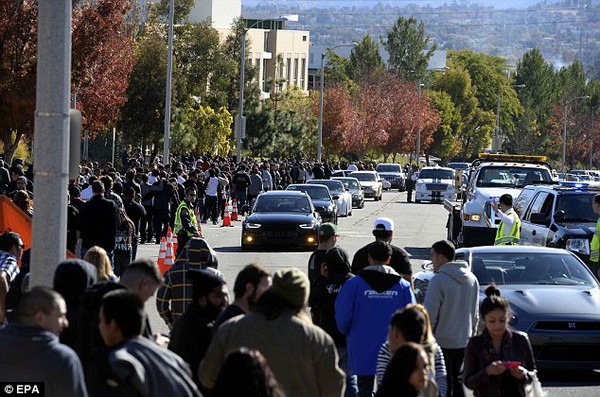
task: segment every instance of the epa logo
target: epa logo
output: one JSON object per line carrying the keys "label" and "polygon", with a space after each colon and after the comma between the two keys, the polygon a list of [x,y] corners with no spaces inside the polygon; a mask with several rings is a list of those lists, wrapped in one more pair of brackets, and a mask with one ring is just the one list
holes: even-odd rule
{"label": "epa logo", "polygon": [[13,395],[24,396],[43,396],[44,392],[43,383],[39,382],[29,382],[31,383],[13,384],[6,383],[0,388],[4,393],[0,393],[5,396]]}

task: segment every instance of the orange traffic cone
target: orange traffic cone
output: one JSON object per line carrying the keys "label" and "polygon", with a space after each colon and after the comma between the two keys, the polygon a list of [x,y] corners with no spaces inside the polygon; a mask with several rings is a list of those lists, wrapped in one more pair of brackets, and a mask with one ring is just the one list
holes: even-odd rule
{"label": "orange traffic cone", "polygon": [[176,252],[177,248],[177,236],[172,233],[172,231],[171,227],[168,227],[167,236],[167,244],[170,243],[172,244],[172,247],[175,252]]}
{"label": "orange traffic cone", "polygon": [[223,219],[221,227],[227,226],[231,226],[232,228],[231,220],[228,208],[228,204],[227,202],[225,203],[224,214]]}
{"label": "orange traffic cone", "polygon": [[172,235],[171,241],[173,250],[176,253],[178,249],[178,236],[176,235]]}
{"label": "orange traffic cone", "polygon": [[203,234],[201,232],[201,221],[200,214],[198,210],[196,210],[195,213],[196,221],[196,225],[197,229],[199,232],[199,234]]}
{"label": "orange traffic cone", "polygon": [[233,199],[232,209],[231,218],[232,221],[238,221],[238,215],[237,200],[235,199]]}
{"label": "orange traffic cone", "polygon": [[163,237],[161,239],[157,264],[162,275],[165,271],[164,266],[165,262],[167,245],[166,243],[166,239],[167,238]]}
{"label": "orange traffic cone", "polygon": [[173,247],[172,243],[168,242],[166,244],[166,253],[164,261],[164,270],[163,274],[171,268],[174,263],[174,254]]}

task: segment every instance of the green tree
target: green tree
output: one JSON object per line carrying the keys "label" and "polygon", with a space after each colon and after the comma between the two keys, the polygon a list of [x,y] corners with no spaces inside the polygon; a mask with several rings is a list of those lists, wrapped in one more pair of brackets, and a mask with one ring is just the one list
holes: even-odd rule
{"label": "green tree", "polygon": [[[180,24],[186,21],[189,15],[195,4],[195,0],[174,0],[174,18],[175,24]],[[163,20],[167,21],[169,14],[170,0],[161,0],[156,6],[156,12],[161,16]]]}
{"label": "green tree", "polygon": [[440,117],[440,124],[433,134],[433,141],[427,150],[427,154],[432,154],[438,156],[445,162],[457,154],[460,149],[458,143],[455,139],[455,135],[461,130],[462,126],[460,113],[452,101],[450,95],[442,91],[427,91],[432,105],[437,111]]}
{"label": "green tree", "polygon": [[333,50],[328,49],[325,55],[324,61],[325,75],[325,79],[324,83],[329,86],[342,84],[349,85],[350,83],[350,78],[347,72],[349,68],[349,59],[338,54]]}
{"label": "green tree", "polygon": [[220,107],[217,111],[208,106],[200,106],[191,113],[191,121],[192,127],[198,135],[197,145],[195,149],[197,153],[207,153],[223,155],[227,155],[231,149],[229,138],[230,138],[232,133],[231,128],[233,121],[231,114],[225,107]]}
{"label": "green tree", "polygon": [[347,67],[346,74],[352,81],[360,81],[381,72],[384,68],[384,64],[380,54],[378,44],[367,34],[352,50],[349,57]]}
{"label": "green tree", "polygon": [[171,150],[175,153],[182,153],[188,151],[193,151],[198,145],[198,135],[194,130],[192,123],[194,109],[190,107],[186,108],[180,108],[182,107],[173,109],[173,112],[171,126],[171,138],[170,136]]}
{"label": "green tree", "polygon": [[419,81],[424,77],[428,64],[430,58],[437,47],[435,43],[426,51],[430,40],[429,36],[425,37],[425,30],[423,22],[418,22],[413,16],[407,19],[401,16],[397,20],[392,28],[388,32],[385,40],[382,38],[383,45],[388,52],[390,57],[388,63],[389,68],[403,78],[409,78],[414,81]]}
{"label": "green tree", "polygon": [[515,84],[523,84],[526,86],[518,90],[518,95],[525,110],[535,118],[537,124],[543,126],[551,113],[552,103],[556,97],[556,93],[553,85],[554,73],[553,66],[543,58],[540,50],[536,48],[522,55],[524,56],[517,64],[515,80]]}

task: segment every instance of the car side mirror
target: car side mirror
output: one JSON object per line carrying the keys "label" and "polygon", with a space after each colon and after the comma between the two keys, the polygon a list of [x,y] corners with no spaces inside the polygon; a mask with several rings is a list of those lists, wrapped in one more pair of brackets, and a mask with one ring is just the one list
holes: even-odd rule
{"label": "car side mirror", "polygon": [[555,212],[554,217],[556,221],[562,221],[565,217],[565,212],[562,210],[560,210]]}
{"label": "car side mirror", "polygon": [[532,213],[530,217],[530,221],[532,224],[548,226],[550,222],[548,218],[542,213]]}
{"label": "car side mirror", "polygon": [[345,189],[346,192],[349,192],[351,190],[349,189]]}
{"label": "car side mirror", "polygon": [[241,209],[243,213],[250,213],[251,211],[251,209],[249,205],[248,204],[244,204],[246,205],[243,205]]}
{"label": "car side mirror", "polygon": [[339,195],[335,195],[331,198],[334,200],[337,200],[341,197]]}

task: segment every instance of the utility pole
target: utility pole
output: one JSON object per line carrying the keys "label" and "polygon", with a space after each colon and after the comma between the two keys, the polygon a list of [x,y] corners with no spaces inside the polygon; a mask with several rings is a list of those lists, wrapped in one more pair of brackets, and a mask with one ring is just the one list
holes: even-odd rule
{"label": "utility pole", "polygon": [[71,0],[39,2],[36,101],[34,132],[34,183],[36,195],[36,215],[33,219],[31,259],[31,286],[36,285],[52,286],[55,270],[60,262],[64,260],[66,251],[68,163],[69,155],[69,108],[71,76],[71,22],[72,4]]}

